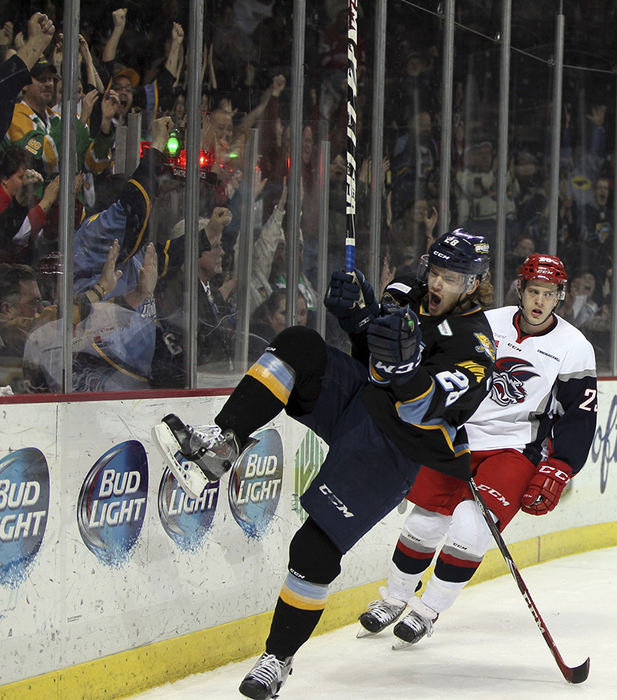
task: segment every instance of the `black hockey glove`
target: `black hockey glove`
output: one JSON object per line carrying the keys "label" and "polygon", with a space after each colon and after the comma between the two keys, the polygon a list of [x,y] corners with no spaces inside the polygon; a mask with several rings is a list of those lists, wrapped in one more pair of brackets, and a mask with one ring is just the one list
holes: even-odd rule
{"label": "black hockey glove", "polygon": [[342,329],[348,333],[358,333],[364,330],[372,320],[379,315],[379,305],[376,300],[373,288],[360,271],[355,269],[353,273],[346,273],[342,271],[336,271],[332,273],[330,284],[324,298],[324,305],[337,318]]}
{"label": "black hockey glove", "polygon": [[420,363],[421,347],[421,332],[418,319],[414,312],[406,308],[401,308],[389,314],[375,319],[369,325],[367,333],[368,348],[371,354],[371,364],[379,375],[387,379],[398,378],[405,380],[410,379],[416,371]]}
{"label": "black hockey glove", "polygon": [[381,309],[383,314],[388,314],[410,304],[415,304],[420,302],[426,295],[428,291],[428,285],[423,281],[417,279],[410,282],[405,278],[405,284],[409,291],[404,293],[396,288],[397,278],[385,288],[381,301]]}
{"label": "black hockey glove", "polygon": [[417,303],[421,301],[425,297],[428,292],[428,285],[425,281],[417,280],[412,284],[412,290],[408,294],[408,298],[412,301]]}

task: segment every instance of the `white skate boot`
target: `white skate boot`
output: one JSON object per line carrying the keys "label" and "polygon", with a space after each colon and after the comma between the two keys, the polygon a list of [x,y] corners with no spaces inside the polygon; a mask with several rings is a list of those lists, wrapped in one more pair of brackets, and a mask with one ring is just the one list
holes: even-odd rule
{"label": "white skate boot", "polygon": [[244,678],[239,688],[241,694],[254,700],[266,700],[277,697],[278,692],[292,671],[292,656],[281,659],[271,654],[263,653],[251,670]]}
{"label": "white skate boot", "polygon": [[357,637],[359,638],[378,633],[397,620],[404,611],[406,607],[406,602],[387,596],[387,588],[381,587],[378,592],[382,595],[382,600],[376,600],[370,603],[367,610],[359,616],[359,621],[363,629],[358,632]]}
{"label": "white skate boot", "polygon": [[189,497],[198,498],[209,482],[219,480],[224,473],[230,469],[240,452],[237,438],[232,430],[221,431],[217,425],[193,427],[185,424],[173,413],[163,417],[163,421],[152,429],[153,437],[167,464],[179,484]]}
{"label": "white skate boot", "polygon": [[433,624],[438,619],[438,614],[426,605],[418,598],[413,598],[410,603],[411,611],[394,627],[393,634],[399,639],[393,644],[393,649],[400,649],[417,643],[425,636],[431,636],[433,632]]}

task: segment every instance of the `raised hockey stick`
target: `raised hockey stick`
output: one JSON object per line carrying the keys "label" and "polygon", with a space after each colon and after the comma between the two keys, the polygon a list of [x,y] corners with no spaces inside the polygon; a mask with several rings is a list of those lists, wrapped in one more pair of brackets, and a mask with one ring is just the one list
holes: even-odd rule
{"label": "raised hockey stick", "polygon": [[589,656],[580,666],[570,667],[566,665],[536,606],[520,573],[473,479],[470,479],[469,483],[472,494],[510,571],[516,582],[525,600],[540,631],[551,651],[562,674],[567,681],[574,684],[584,682],[589,675],[590,660]]}
{"label": "raised hockey stick", "polygon": [[347,131],[347,160],[346,195],[346,231],[345,254],[345,272],[353,272],[355,267],[355,222],[356,200],[356,119],[357,77],[358,79],[357,62],[357,23],[358,13],[357,0],[349,0],[348,11],[348,63],[347,84],[348,88],[347,105],[348,116]]}

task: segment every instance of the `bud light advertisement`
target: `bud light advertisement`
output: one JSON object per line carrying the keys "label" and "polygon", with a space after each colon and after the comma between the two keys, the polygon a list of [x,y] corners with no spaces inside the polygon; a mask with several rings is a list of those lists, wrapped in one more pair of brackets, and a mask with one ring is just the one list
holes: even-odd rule
{"label": "bud light advertisement", "polygon": [[219,487],[219,482],[209,483],[199,498],[194,499],[185,494],[170,470],[166,468],[163,473],[158,493],[158,512],[163,528],[168,535],[181,550],[193,552],[197,550],[202,544],[207,533],[211,528],[218,501]]}
{"label": "bud light advertisement", "polygon": [[49,469],[44,455],[37,448],[26,448],[17,450],[0,460],[0,585],[15,589],[26,577],[29,569],[41,546],[47,524],[49,504]]}
{"label": "bud light advertisement", "polygon": [[280,436],[275,429],[267,429],[253,436],[258,442],[241,455],[234,465],[230,478],[228,488],[229,503],[235,520],[249,537],[260,540],[274,516],[279,501],[282,486],[283,448]]}
{"label": "bud light advertisement", "polygon": [[148,485],[148,467],[145,449],[140,442],[132,440],[122,443],[110,449],[97,461],[88,474],[81,488],[77,509],[77,515],[79,531],[84,542],[100,561],[110,566],[117,567],[125,563],[129,558],[141,531],[145,515]]}

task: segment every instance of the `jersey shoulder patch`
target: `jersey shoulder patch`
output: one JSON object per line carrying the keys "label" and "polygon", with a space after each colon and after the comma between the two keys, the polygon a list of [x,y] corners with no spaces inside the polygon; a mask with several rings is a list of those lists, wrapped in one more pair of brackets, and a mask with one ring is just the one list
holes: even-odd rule
{"label": "jersey shoulder patch", "polygon": [[486,356],[493,362],[495,361],[496,353],[496,348],[494,342],[488,335],[480,332],[475,332],[474,336],[479,343],[475,346],[475,351]]}

